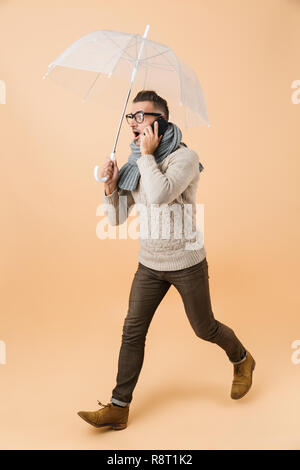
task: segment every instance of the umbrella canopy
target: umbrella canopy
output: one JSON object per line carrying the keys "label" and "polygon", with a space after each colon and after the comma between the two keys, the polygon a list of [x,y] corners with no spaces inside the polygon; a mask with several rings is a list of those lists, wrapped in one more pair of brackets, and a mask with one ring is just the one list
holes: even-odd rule
{"label": "umbrella canopy", "polygon": [[[108,30],[98,30],[85,35],[77,40],[66,49],[50,64],[47,72],[44,77],[48,76],[66,86],[72,82],[78,83],[77,89],[82,91],[83,102],[90,96],[97,85],[101,86],[101,78],[115,76],[130,83],[141,46],[143,46],[134,80],[137,89],[152,89],[162,96],[169,102],[183,108],[177,112],[176,118],[184,121],[186,129],[200,125],[208,124],[208,113],[202,88],[197,77],[191,68],[184,63],[168,46],[148,39],[138,34],[133,34]],[[170,108],[170,119],[175,121],[173,112]],[[180,114],[183,114],[184,118],[180,119]],[[90,74],[81,73],[84,71]]]}
{"label": "umbrella canopy", "polygon": [[[149,24],[147,26],[143,37],[138,34],[133,34],[108,30],[95,31],[85,35],[77,40],[61,53],[54,61],[49,64],[47,73],[43,76],[43,80],[48,76],[54,80],[61,83],[65,86],[71,85],[75,82],[84,93],[82,100],[86,100],[101,81],[101,77],[110,77],[115,76],[130,82],[112,152],[110,158],[114,159],[119,134],[131,90],[134,82],[139,89],[152,89],[172,103],[170,114],[170,119],[174,121],[181,121],[183,112],[186,129],[199,125],[208,124],[208,118],[205,100],[202,88],[194,72],[166,45],[147,39]],[[106,181],[108,178],[98,178],[98,166],[95,166],[94,175],[97,181]],[[181,108],[177,116],[175,110],[175,104]]]}

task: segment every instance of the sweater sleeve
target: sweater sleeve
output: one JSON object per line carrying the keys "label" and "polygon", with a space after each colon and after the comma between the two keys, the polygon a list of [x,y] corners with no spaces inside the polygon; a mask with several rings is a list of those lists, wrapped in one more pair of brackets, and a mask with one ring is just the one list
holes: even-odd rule
{"label": "sweater sleeve", "polygon": [[179,153],[178,151],[174,156],[170,158],[169,164],[165,173],[162,173],[157,164],[154,156],[150,154],[144,154],[136,161],[139,169],[149,204],[168,204],[178,197],[188,186],[199,170],[199,162],[198,155],[193,151]]}
{"label": "sweater sleeve", "polygon": [[[106,195],[104,189],[104,200],[105,208],[104,210],[108,218],[109,223],[113,226],[123,224],[129,215],[135,203],[131,192],[123,189],[119,190],[116,188],[110,195]],[[120,215],[118,214],[120,210]]]}

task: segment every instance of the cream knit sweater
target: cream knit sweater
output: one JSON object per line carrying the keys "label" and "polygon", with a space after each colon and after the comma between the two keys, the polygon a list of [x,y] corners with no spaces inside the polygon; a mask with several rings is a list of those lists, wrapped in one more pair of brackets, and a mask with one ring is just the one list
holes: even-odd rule
{"label": "cream knit sweater", "polygon": [[163,271],[180,270],[197,264],[206,257],[206,252],[199,229],[196,224],[196,195],[198,182],[200,177],[198,156],[196,152],[187,147],[180,145],[178,149],[170,154],[158,164],[153,155],[146,154],[137,159],[137,163],[141,176],[135,190],[130,191],[118,188],[109,195],[104,194],[105,213],[111,225],[120,225],[125,222],[135,204],[139,215],[140,230],[139,235],[140,250],[138,256],[139,262],[146,266],[155,270]]}

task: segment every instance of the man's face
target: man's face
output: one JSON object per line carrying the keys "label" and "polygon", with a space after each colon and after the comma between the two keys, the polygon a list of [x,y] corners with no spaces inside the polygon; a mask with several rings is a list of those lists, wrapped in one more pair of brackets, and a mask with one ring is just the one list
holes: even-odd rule
{"label": "man's face", "polygon": [[[133,133],[134,139],[136,145],[140,145],[140,140],[144,130],[147,126],[151,125],[158,116],[145,115],[143,123],[137,123],[135,119],[133,119],[130,125],[131,129]],[[151,112],[156,112],[160,113],[154,106],[153,102],[149,101],[143,101],[141,102],[132,103],[131,113],[133,114],[138,111]],[[162,112],[163,116],[165,119],[165,116]],[[137,131],[138,135],[135,134]]]}

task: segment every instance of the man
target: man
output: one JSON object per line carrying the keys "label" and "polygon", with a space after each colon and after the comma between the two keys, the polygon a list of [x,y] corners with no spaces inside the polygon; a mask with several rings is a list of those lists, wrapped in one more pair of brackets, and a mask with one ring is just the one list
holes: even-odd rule
{"label": "man", "polygon": [[[111,401],[105,405],[97,411],[79,411],[79,416],[95,427],[110,426],[115,430],[126,428],[133,391],[138,379],[143,363],[146,334],[155,311],[172,284],[181,295],[187,316],[196,335],[202,339],[218,344],[225,352],[232,363],[234,375],[231,391],[231,399],[241,399],[250,390],[255,362],[249,351],[245,349],[231,328],[223,324],[214,318],[210,300],[208,268],[205,247],[197,242],[197,236],[187,237],[182,222],[182,218],[171,217],[172,225],[170,229],[169,237],[165,237],[157,219],[153,217],[154,208],[183,208],[188,204],[193,208],[185,222],[191,222],[195,227],[195,212],[196,194],[200,172],[203,168],[196,153],[181,142],[182,133],[174,123],[169,122],[169,113],[167,102],[153,91],[141,90],[133,100],[131,112],[126,117],[133,133],[134,139],[130,146],[132,151],[128,161],[119,171],[116,160],[107,160],[100,175],[109,177],[104,184],[104,197],[108,219],[111,225],[118,225],[124,223],[135,203],[141,208],[139,215],[141,227],[151,227],[151,234],[145,237],[140,235],[139,263],[131,287],[128,312],[124,322],[122,340],[119,356],[116,385],[112,392]],[[154,125],[154,133],[150,125],[161,115],[169,123],[165,133],[159,137],[157,121]],[[152,237],[153,227],[158,233],[158,237]],[[180,232],[181,236],[174,236]]]}

